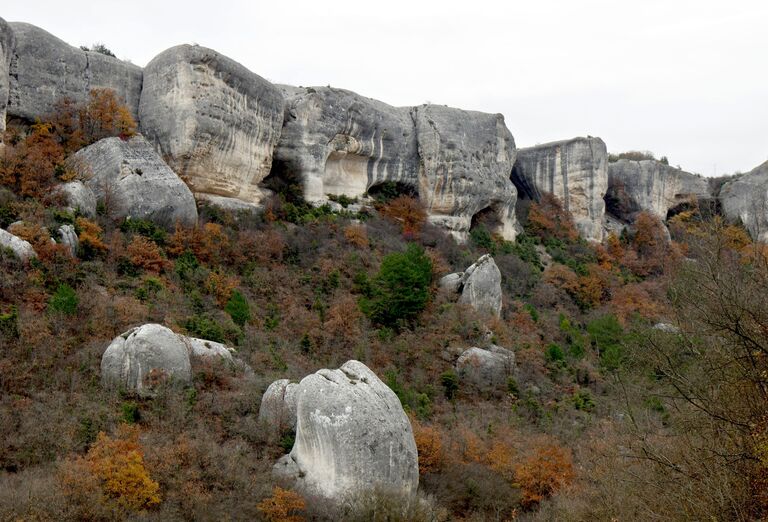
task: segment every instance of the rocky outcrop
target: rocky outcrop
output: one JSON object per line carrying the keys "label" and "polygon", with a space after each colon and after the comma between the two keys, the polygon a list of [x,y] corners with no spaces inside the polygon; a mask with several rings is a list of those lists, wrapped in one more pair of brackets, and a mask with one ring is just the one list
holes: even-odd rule
{"label": "rocky outcrop", "polygon": [[154,58],[145,68],[140,108],[140,131],[157,146],[172,168],[185,179],[195,193],[235,198],[252,203],[259,203],[265,194],[258,184],[270,173],[274,149],[280,136],[283,119],[284,99],[278,88],[238,63],[210,49],[195,45],[181,45],[169,49]]}
{"label": "rocky outcrop", "polygon": [[468,349],[461,354],[457,360],[456,367],[460,379],[480,389],[497,389],[506,386],[509,378],[515,371],[515,357],[513,352],[495,345],[492,345],[486,349],[474,347]]}
{"label": "rocky outcrop", "polygon": [[103,354],[101,364],[101,375],[102,383],[105,387],[116,388],[141,395],[151,395],[155,386],[160,383],[170,381],[188,384],[192,378],[192,362],[196,360],[202,362],[214,360],[219,361],[233,368],[243,370],[246,375],[251,374],[252,370],[246,364],[234,357],[234,349],[213,341],[189,337],[176,333],[164,326],[157,324],[147,324],[133,328],[115,338]]}
{"label": "rocky outcrop", "polygon": [[79,245],[79,239],[74,227],[68,224],[65,224],[58,228],[58,235],[60,239],[60,243],[66,246],[69,250],[70,254],[74,257],[76,256]]}
{"label": "rocky outcrop", "polygon": [[397,108],[346,90],[327,87],[298,88],[282,86],[286,99],[285,121],[279,144],[275,154],[277,174],[298,174],[302,183],[305,199],[314,203],[326,202],[328,194],[355,197],[361,196],[374,186],[383,182],[398,182],[416,188],[418,184],[418,161],[416,139],[413,121],[407,108]]}
{"label": "rocky outcrop", "polygon": [[259,411],[259,420],[266,426],[270,427],[276,434],[288,429],[292,430],[296,428],[297,415],[296,396],[296,392],[298,384],[292,383],[287,379],[280,379],[272,383],[267,389],[262,397],[261,404]]}
{"label": "rocky outcrop", "polygon": [[700,198],[710,198],[709,184],[706,178],[671,167],[655,160],[634,161],[624,159],[608,164],[608,190],[605,198],[608,212],[626,222],[632,221],[638,212],[645,211],[652,213],[663,220],[667,218],[668,211],[681,204]]}
{"label": "rocky outcrop", "polygon": [[303,492],[339,501],[357,493],[381,489],[397,494],[410,496],[416,492],[418,484],[418,457],[411,426],[397,396],[365,365],[357,361],[349,361],[337,370],[321,370],[302,379],[296,389],[297,426],[295,443],[291,452],[279,460],[275,467],[275,473],[281,478],[292,481]]}
{"label": "rocky outcrop", "polygon": [[516,163],[512,172],[512,179],[518,191],[519,196],[539,202],[543,193],[550,193],[556,196],[573,217],[581,235],[587,239],[598,241],[603,240],[603,219],[605,211],[604,197],[608,187],[608,167],[606,146],[602,139],[591,137],[580,137],[572,139],[549,143],[527,148],[519,149]]}
{"label": "rocky outcrop", "polygon": [[58,186],[57,191],[61,193],[65,200],[68,208],[73,212],[78,212],[85,216],[90,217],[95,216],[97,207],[97,201],[96,194],[82,182],[78,180],[65,183]]}
{"label": "rocky outcrop", "polygon": [[96,194],[97,198],[105,202],[108,211],[113,217],[122,218],[126,217],[146,219],[167,227],[173,227],[177,221],[189,227],[197,222],[197,208],[191,192],[181,179],[173,172],[152,147],[142,136],[138,135],[126,140],[115,137],[103,139],[75,153],[68,161],[86,181],[85,185]]}
{"label": "rocky outcrop", "polygon": [[490,254],[485,254],[463,272],[459,273],[448,274],[440,279],[439,286],[445,291],[453,293],[460,293],[458,302],[472,307],[478,311],[492,314],[498,317],[501,315],[502,306],[501,273]]}
{"label": "rocky outcrop", "polygon": [[127,331],[114,339],[103,354],[101,364],[101,377],[103,385],[137,393],[142,395],[151,393],[154,384],[169,380],[184,383],[190,382],[192,377],[189,349],[183,338],[164,326],[156,324],[147,324]]}
{"label": "rocky outcrop", "polygon": [[85,51],[68,44],[36,26],[24,23],[9,23],[17,41],[10,62],[10,93],[7,111],[9,116],[31,121],[42,119],[54,112],[57,102],[66,96],[78,103],[87,103],[91,89],[106,88],[114,90],[126,103],[133,116],[137,117],[142,85],[142,71],[140,67],[97,52]]}
{"label": "rocky outcrop", "polygon": [[753,238],[764,242],[768,241],[768,160],[751,171],[725,183],[718,194],[723,214],[731,221],[743,223],[745,227]]}
{"label": "rocky outcrop", "polygon": [[474,217],[484,211],[492,232],[498,233],[507,240],[514,240],[518,228],[514,211],[517,195],[516,190],[509,178],[516,156],[515,140],[505,125],[503,116],[499,114],[490,114],[433,105],[423,105],[413,109],[421,167],[419,179],[419,194],[427,209],[430,221],[448,229],[460,240],[466,239]]}
{"label": "rocky outcrop", "polygon": [[11,250],[17,258],[23,261],[27,261],[38,256],[29,242],[18,237],[7,231],[0,229],[0,248],[7,248]]}
{"label": "rocky outcrop", "polygon": [[6,128],[6,108],[9,100],[10,84],[10,77],[9,72],[11,59],[15,45],[15,36],[10,26],[4,19],[0,18],[0,144],[2,144],[2,133],[4,133]]}

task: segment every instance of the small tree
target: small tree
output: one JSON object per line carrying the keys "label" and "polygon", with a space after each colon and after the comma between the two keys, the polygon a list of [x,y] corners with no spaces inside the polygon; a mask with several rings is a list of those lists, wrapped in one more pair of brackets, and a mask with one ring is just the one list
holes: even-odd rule
{"label": "small tree", "polygon": [[65,284],[61,284],[53,295],[49,301],[48,307],[50,311],[61,313],[68,315],[73,315],[77,313],[77,307],[79,303],[79,299],[74,289]]}
{"label": "small tree", "polygon": [[265,499],[258,504],[257,508],[264,516],[268,522],[302,522],[306,518],[300,513],[306,509],[306,502],[298,493],[275,486],[273,489],[273,495]]}
{"label": "small tree", "polygon": [[241,327],[243,327],[251,318],[251,314],[249,304],[245,297],[239,291],[235,290],[226,305],[225,310],[231,317],[234,323]]}

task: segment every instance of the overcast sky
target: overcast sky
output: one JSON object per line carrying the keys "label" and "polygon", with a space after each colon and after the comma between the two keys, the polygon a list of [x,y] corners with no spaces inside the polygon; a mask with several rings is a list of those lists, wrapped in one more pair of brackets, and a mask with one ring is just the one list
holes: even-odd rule
{"label": "overcast sky", "polygon": [[197,43],[219,51],[273,82],[300,85],[327,85],[346,88],[394,105],[416,105],[427,102],[503,114],[519,147],[581,135],[602,136],[610,151],[650,150],[691,171],[708,175],[747,171],[768,159],[768,0],[562,0],[454,1],[384,0],[377,2],[337,0],[202,1],[130,0],[89,2],[76,0],[2,0],[0,18],[36,24],[75,46],[102,42],[119,56],[143,66],[162,50],[180,43]]}

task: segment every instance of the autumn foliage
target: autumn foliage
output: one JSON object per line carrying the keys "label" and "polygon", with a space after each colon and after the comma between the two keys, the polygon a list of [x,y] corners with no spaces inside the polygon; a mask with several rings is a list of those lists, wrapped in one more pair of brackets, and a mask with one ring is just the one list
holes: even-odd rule
{"label": "autumn foliage", "polygon": [[257,508],[264,516],[268,522],[302,522],[306,518],[300,513],[306,509],[306,502],[299,494],[291,490],[287,490],[276,486],[274,487],[272,496],[265,499],[258,504]]}
{"label": "autumn foliage", "polygon": [[420,201],[416,198],[405,195],[401,195],[380,206],[379,211],[382,215],[399,224],[403,234],[411,238],[417,237],[426,221],[427,215]]}
{"label": "autumn foliage", "polygon": [[439,471],[443,464],[444,460],[442,441],[442,436],[440,430],[436,427],[421,424],[417,419],[411,418],[412,425],[419,458],[419,471],[422,475]]}
{"label": "autumn foliage", "polygon": [[524,507],[533,507],[552,494],[571,483],[575,476],[572,458],[570,451],[555,445],[544,445],[535,449],[533,453],[518,464],[515,469],[515,479],[522,491],[523,496],[521,502]]}
{"label": "autumn foliage", "polygon": [[579,235],[571,216],[564,208],[562,202],[555,196],[550,193],[544,193],[541,198],[540,202],[531,204],[529,212],[527,228],[532,234],[542,238],[555,238],[561,240],[573,241],[578,239]]}

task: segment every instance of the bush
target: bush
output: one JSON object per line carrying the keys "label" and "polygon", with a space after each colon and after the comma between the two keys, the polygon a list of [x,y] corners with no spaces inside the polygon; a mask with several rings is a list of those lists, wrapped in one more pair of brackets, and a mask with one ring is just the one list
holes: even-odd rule
{"label": "bush", "polygon": [[187,319],[184,324],[184,328],[192,335],[199,338],[216,342],[222,343],[226,342],[226,333],[224,328],[218,322],[211,318],[204,316],[196,315]]}
{"label": "bush", "polygon": [[15,306],[11,306],[9,311],[5,313],[0,313],[0,337],[3,337],[11,339],[15,339],[19,337],[18,316],[18,308]]}
{"label": "bush", "polygon": [[443,386],[446,399],[453,400],[457,391],[459,387],[459,379],[457,374],[453,370],[449,370],[443,373],[442,373],[440,378],[442,386]]}
{"label": "bush", "polygon": [[550,362],[560,362],[564,360],[565,356],[564,352],[560,346],[553,343],[548,345],[545,351],[545,355],[546,359]]}
{"label": "bush", "polygon": [[235,324],[242,327],[251,319],[250,307],[247,300],[239,291],[235,290],[226,305],[225,310],[230,316]]}
{"label": "bush", "polygon": [[569,451],[558,446],[552,445],[545,445],[534,450],[533,454],[522,461],[515,469],[515,478],[522,490],[522,498],[521,503],[523,507],[530,508],[538,505],[541,501],[572,481],[575,475],[571,455]]}
{"label": "bush", "polygon": [[371,299],[364,298],[361,302],[361,309],[377,324],[396,328],[405,323],[412,322],[425,307],[430,297],[429,288],[432,278],[432,262],[421,247],[415,244],[409,244],[405,252],[388,254],[383,260],[380,271],[373,281]]}
{"label": "bush", "polygon": [[64,283],[58,286],[56,292],[51,297],[48,304],[48,308],[51,312],[58,313],[62,313],[68,315],[75,315],[77,312],[77,308],[79,303],[79,299],[74,289]]}
{"label": "bush", "polygon": [[298,493],[275,486],[273,490],[272,496],[265,499],[260,502],[257,507],[268,522],[300,522],[306,519],[301,513],[306,509],[306,502]]}
{"label": "bush", "polygon": [[618,369],[621,365],[624,357],[622,348],[623,330],[620,323],[614,315],[609,314],[593,320],[587,324],[587,331],[591,337],[591,341],[599,353],[602,364],[609,370],[613,370]]}

